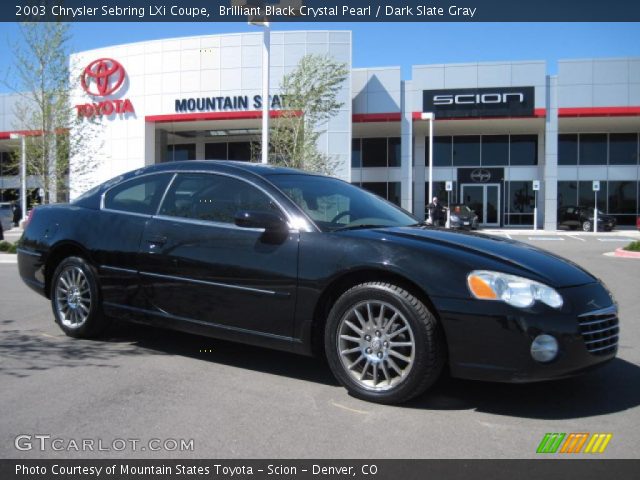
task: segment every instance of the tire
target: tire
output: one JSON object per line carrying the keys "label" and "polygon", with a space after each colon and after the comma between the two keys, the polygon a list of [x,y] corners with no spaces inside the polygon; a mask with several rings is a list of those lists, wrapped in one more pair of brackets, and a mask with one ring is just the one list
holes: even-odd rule
{"label": "tire", "polygon": [[388,283],[372,282],[358,285],[345,292],[336,302],[329,313],[325,329],[325,352],[330,368],[340,383],[355,397],[369,401],[386,404],[402,403],[422,393],[435,382],[441,373],[445,358],[445,348],[440,327],[435,317],[420,300],[404,289]]}
{"label": "tire", "polygon": [[589,221],[587,220],[582,223],[582,230],[585,232],[589,232],[593,230],[592,223]]}
{"label": "tire", "polygon": [[55,320],[66,335],[77,338],[92,338],[100,335],[108,325],[108,320],[102,313],[100,290],[95,270],[83,257],[67,257],[58,265],[52,277],[51,290],[51,302]]}

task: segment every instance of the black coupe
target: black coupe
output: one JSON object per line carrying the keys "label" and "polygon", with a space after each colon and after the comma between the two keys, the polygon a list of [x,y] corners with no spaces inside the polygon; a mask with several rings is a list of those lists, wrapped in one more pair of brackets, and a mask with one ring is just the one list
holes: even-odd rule
{"label": "black coupe", "polygon": [[325,354],[336,377],[355,396],[383,403],[403,402],[425,391],[446,367],[456,377],[512,382],[536,381],[568,376],[600,365],[616,356],[619,330],[616,305],[601,281],[579,267],[542,250],[502,238],[424,228],[413,216],[376,196],[338,179],[258,164],[218,161],[162,163],[125,174],[94,188],[69,204],[36,207],[18,246],[19,274],[30,287],[51,300],[55,320],[66,334],[75,337],[99,336],[113,317],[305,354]]}
{"label": "black coupe", "polygon": [[[594,218],[594,207],[572,206],[563,206],[558,211],[558,226],[568,228],[574,230],[579,228],[586,232],[593,231],[595,223]],[[597,226],[599,231],[612,231],[616,226],[616,221],[615,217],[603,213],[602,211],[598,210],[598,215]]]}

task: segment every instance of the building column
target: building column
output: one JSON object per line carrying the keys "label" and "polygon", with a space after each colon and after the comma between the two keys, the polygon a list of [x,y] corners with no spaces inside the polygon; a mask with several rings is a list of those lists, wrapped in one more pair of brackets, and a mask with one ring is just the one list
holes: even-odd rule
{"label": "building column", "polygon": [[401,81],[401,207],[408,211],[413,211],[413,169],[412,150],[413,122],[409,99],[411,90],[411,81]]}
{"label": "building column", "polygon": [[558,169],[557,151],[558,149],[558,113],[557,90],[557,76],[547,76],[546,87],[546,108],[545,131],[545,153],[544,180],[541,192],[544,196],[543,222],[544,230],[557,230],[557,210],[558,206],[557,193]]}
{"label": "building column", "polygon": [[166,131],[162,130],[156,130],[156,126],[155,123],[147,122],[145,125],[145,166],[153,165],[162,161],[162,156],[166,151]]}

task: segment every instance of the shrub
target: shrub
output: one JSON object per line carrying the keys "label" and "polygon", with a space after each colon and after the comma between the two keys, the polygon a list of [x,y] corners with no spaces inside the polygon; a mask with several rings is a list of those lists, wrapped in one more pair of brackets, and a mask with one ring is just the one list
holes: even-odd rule
{"label": "shrub", "polygon": [[11,243],[7,241],[0,241],[0,252],[8,252],[11,246]]}
{"label": "shrub", "polygon": [[624,250],[631,251],[640,252],[640,241],[634,241],[624,247]]}

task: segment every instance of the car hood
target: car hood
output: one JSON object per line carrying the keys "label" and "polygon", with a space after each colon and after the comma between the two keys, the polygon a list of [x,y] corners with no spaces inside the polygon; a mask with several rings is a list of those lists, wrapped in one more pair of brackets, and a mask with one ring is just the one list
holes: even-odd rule
{"label": "car hood", "polygon": [[390,227],[375,230],[376,234],[387,238],[391,236],[408,241],[418,241],[425,249],[432,250],[434,255],[445,255],[452,250],[460,252],[460,259],[464,256],[468,259],[470,255],[478,258],[471,259],[471,268],[484,269],[497,262],[507,267],[503,271],[533,279],[557,288],[584,285],[598,280],[576,264],[554,254],[515,240],[472,232],[453,232],[442,229],[429,229],[422,227]]}

